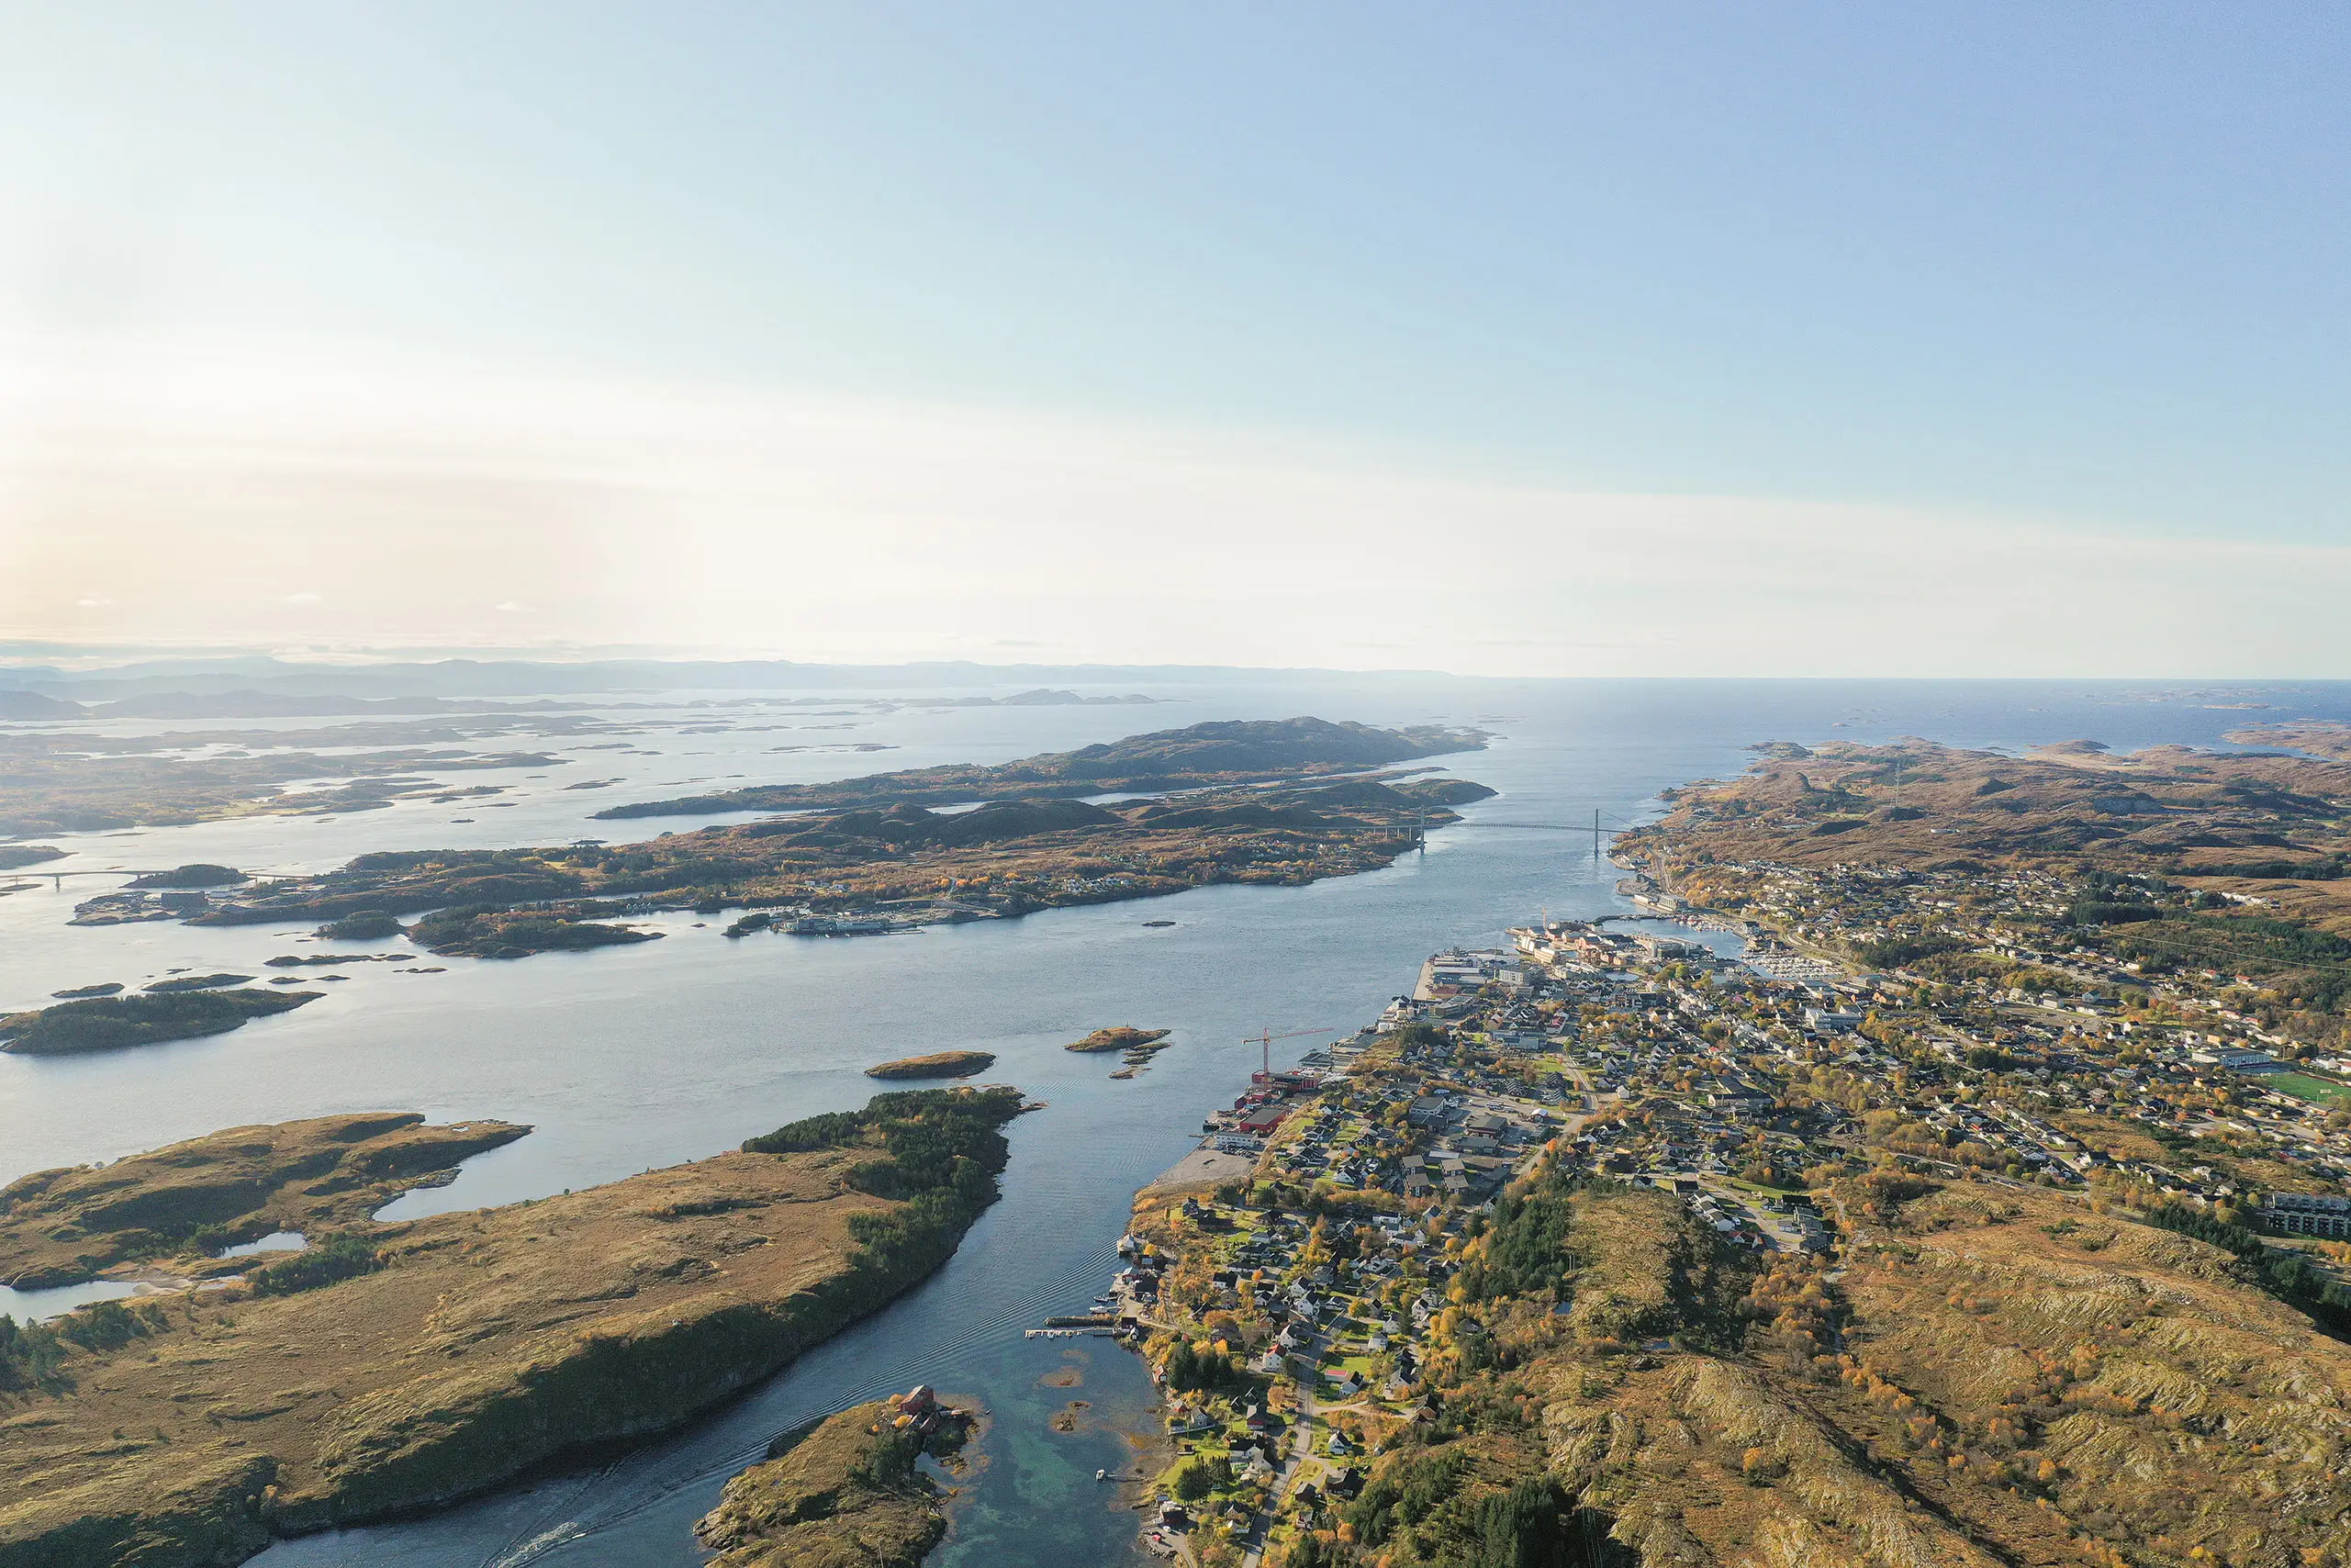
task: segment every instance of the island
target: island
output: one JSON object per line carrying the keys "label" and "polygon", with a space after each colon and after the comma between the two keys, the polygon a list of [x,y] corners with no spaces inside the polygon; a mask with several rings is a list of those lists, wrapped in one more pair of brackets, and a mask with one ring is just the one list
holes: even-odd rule
{"label": "island", "polygon": [[[1074,798],[1073,753],[991,770],[992,783],[1009,789],[1023,770],[1037,773],[1041,793],[991,800],[971,809],[932,809],[978,777],[967,768],[952,789],[928,770],[826,786],[835,803],[816,810],[800,795],[793,814],[611,846],[592,841],[533,849],[397,851],[364,855],[325,875],[260,881],[230,894],[116,894],[108,899],[196,898],[198,907],[94,908],[89,918],[185,918],[197,924],[317,922],[329,936],[391,935],[400,913],[428,913],[405,935],[433,952],[497,958],[652,939],[613,917],[666,909],[749,910],[726,934],[878,934],[934,922],[1013,917],[1045,909],[1153,897],[1218,883],[1290,886],[1381,868],[1423,842],[1427,831],[1461,819],[1451,808],[1494,792],[1469,780],[1352,773],[1364,760],[1471,744],[1457,732],[1433,734],[1292,720],[1279,724],[1210,724],[1144,737],[1139,757],[1185,758],[1195,771],[1155,778],[1219,781],[1165,798],[1093,801]],[[1086,794],[1137,778],[1087,778]],[[1286,771],[1295,783],[1233,782]]]}
{"label": "island", "polygon": [[[84,1216],[124,1208],[186,1221],[196,1189],[267,1190],[242,1213],[306,1225],[310,1249],[189,1292],[97,1304],[34,1327],[0,1323],[0,1562],[101,1568],[130,1559],[233,1564],[283,1537],[445,1506],[563,1455],[638,1441],[711,1409],[893,1298],[940,1265],[995,1194],[1019,1092],[959,1088],[882,1093],[863,1108],[790,1123],[732,1152],[538,1201],[386,1225],[359,1216],[341,1182],[377,1176],[370,1140],[426,1137],[411,1118],[375,1134],[360,1124],[357,1155],[319,1169],[323,1134],[300,1127],[240,1130],[217,1147],[160,1149],[108,1200],[83,1193],[70,1212]],[[209,1273],[216,1261],[164,1239],[142,1250],[152,1267]]]}
{"label": "island", "polygon": [[890,1399],[853,1406],[772,1444],[767,1459],[729,1481],[718,1506],[698,1523],[694,1534],[703,1547],[720,1552],[706,1568],[914,1568],[946,1533],[935,1486],[915,1468],[921,1454],[951,1454],[963,1443],[972,1417],[940,1403],[926,1387]]}
{"label": "island", "polygon": [[369,909],[351,913],[319,926],[315,934],[322,938],[358,941],[377,940],[402,935],[404,931],[401,922],[394,915],[385,911]]}
{"label": "island", "polygon": [[1483,746],[1483,732],[1431,725],[1393,730],[1303,716],[1284,721],[1226,721],[1135,735],[1067,753],[1045,754],[994,767],[955,765],[886,773],[825,784],[756,786],[721,793],[618,805],[595,813],[606,819],[849,807],[882,803],[936,805],[1012,797],[1042,799],[1121,793],[1168,793],[1283,778],[1334,776]]}
{"label": "island", "polygon": [[[401,800],[449,797],[453,788],[444,780],[420,775],[490,769],[549,769],[571,760],[548,752],[485,752],[432,744],[386,745],[406,737],[419,743],[456,740],[466,734],[502,734],[521,724],[541,736],[580,732],[588,726],[543,714],[425,724],[367,722],[301,732],[276,730],[182,732],[118,735],[64,731],[0,734],[0,835],[26,836],[187,823],[263,814],[333,813],[386,809]],[[287,788],[323,777],[349,781],[324,789]],[[320,750],[283,750],[294,735]]]}
{"label": "island", "polygon": [[662,934],[603,922],[582,919],[576,911],[510,910],[496,906],[463,905],[432,913],[408,929],[407,934],[417,945],[437,954],[509,960],[549,951],[573,951],[610,946],[635,944],[658,939]]}
{"label": "island", "polygon": [[1066,1050],[1081,1053],[1130,1052],[1154,1046],[1172,1032],[1165,1029],[1147,1030],[1126,1025],[1098,1029],[1081,1039],[1065,1046]]}
{"label": "island", "polygon": [[[404,801],[448,803],[507,791],[509,785],[458,786],[446,776],[465,771],[545,772],[575,760],[552,750],[493,750],[470,744],[509,735],[542,744],[562,737],[640,735],[651,721],[634,713],[609,718],[576,711],[585,703],[409,705],[402,719],[396,705],[333,699],[247,704],[201,698],[109,704],[91,717],[224,717],[245,706],[263,713],[297,707],[311,714],[367,713],[365,721],[306,729],[215,728],[112,734],[76,729],[0,734],[0,837],[25,838],[274,814],[328,814],[384,810]],[[1138,737],[1070,754],[1064,770],[1024,781],[998,768],[925,769],[941,802],[1017,793],[1086,795],[1112,790],[1131,779],[1154,791],[1215,781],[1346,771],[1474,747],[1475,733],[1421,728],[1405,748],[1349,734],[1365,728],[1297,719],[1286,741],[1273,732],[1284,726],[1252,724],[1167,749]],[[670,815],[737,810],[725,796],[624,804],[603,815]],[[859,713],[918,707],[1013,704],[1002,699],[866,702]],[[864,752],[889,749],[873,742],[777,747],[778,751]],[[872,798],[840,786],[826,786],[843,805]],[[791,710],[800,699],[745,699],[752,705]],[[775,809],[800,809],[816,800],[779,794]],[[13,853],[46,846],[0,846],[0,869]]]}
{"label": "island", "polygon": [[11,871],[65,857],[67,852],[48,845],[0,845],[0,871]]}
{"label": "island", "polygon": [[866,1076],[881,1079],[960,1078],[973,1076],[989,1069],[997,1059],[992,1054],[975,1050],[950,1050],[884,1062],[865,1070]]}
{"label": "island", "polygon": [[124,885],[128,888],[140,890],[200,890],[241,883],[251,879],[246,874],[233,868],[211,863],[185,864],[171,870],[147,873],[137,877]]}
{"label": "island", "polygon": [[215,990],[244,985],[257,978],[252,975],[223,972],[173,976],[151,982],[141,988],[142,991],[152,994]]}
{"label": "island", "polygon": [[62,1053],[156,1044],[228,1033],[254,1019],[291,1011],[324,995],[319,991],[234,989],[151,991],[131,995],[99,995],[0,1016],[0,1051],[28,1055]]}

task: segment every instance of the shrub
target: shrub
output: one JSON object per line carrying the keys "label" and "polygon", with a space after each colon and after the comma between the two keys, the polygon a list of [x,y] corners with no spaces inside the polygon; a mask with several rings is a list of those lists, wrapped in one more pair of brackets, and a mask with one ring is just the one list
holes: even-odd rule
{"label": "shrub", "polygon": [[1405,1460],[1371,1479],[1358,1498],[1346,1508],[1344,1516],[1365,1545],[1376,1547],[1385,1543],[1397,1529],[1422,1522],[1454,1495],[1467,1468],[1467,1456],[1456,1449]]}
{"label": "shrub", "polygon": [[378,1270],[384,1265],[381,1253],[364,1238],[355,1236],[334,1237],[285,1260],[259,1269],[248,1275],[249,1287],[256,1296],[286,1295],[330,1284]]}
{"label": "shrub", "polygon": [[1232,1359],[1213,1350],[1197,1350],[1190,1342],[1180,1340],[1170,1350],[1162,1369],[1168,1386],[1178,1391],[1216,1391],[1237,1388],[1246,1382],[1245,1375]]}
{"label": "shrub", "polygon": [[39,1385],[54,1372],[62,1353],[58,1333],[47,1325],[30,1323],[19,1326],[11,1316],[0,1315],[0,1390],[19,1391]]}
{"label": "shrub", "polygon": [[2351,1337],[2351,1294],[2296,1252],[2267,1246],[2256,1232],[2181,1204],[2165,1202],[2147,1212],[2147,1223],[2214,1245],[2234,1255],[2252,1282],[2269,1294],[2307,1313],[2326,1330],[2339,1337]]}
{"label": "shrub", "polygon": [[858,1479],[878,1489],[889,1489],[903,1484],[913,1473],[915,1462],[922,1449],[922,1439],[912,1434],[886,1428],[870,1439],[861,1458],[851,1473]]}
{"label": "shrub", "polygon": [[145,1332],[145,1326],[118,1301],[107,1300],[93,1304],[68,1316],[59,1327],[61,1336],[88,1350],[102,1351],[117,1350]]}
{"label": "shrub", "polygon": [[1206,1464],[1196,1459],[1186,1463],[1177,1471],[1170,1488],[1178,1499],[1187,1502],[1195,1502],[1208,1495],[1213,1488],[1213,1477]]}

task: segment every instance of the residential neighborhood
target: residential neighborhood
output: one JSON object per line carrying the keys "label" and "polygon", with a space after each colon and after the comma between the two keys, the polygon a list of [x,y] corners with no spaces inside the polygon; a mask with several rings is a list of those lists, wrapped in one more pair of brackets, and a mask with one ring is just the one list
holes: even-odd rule
{"label": "residential neighborhood", "polygon": [[[2336,1302],[2351,1220],[2347,1064],[2301,1052],[2230,1002],[2225,974],[2148,974],[2092,952],[2052,950],[2027,937],[2077,894],[2054,875],[1943,876],[1867,868],[1713,867],[1711,887],[1743,889],[1734,911],[1632,880],[1654,917],[1537,921],[1507,932],[1509,946],[1439,951],[1371,1025],[1281,1071],[1266,1071],[1205,1130],[1216,1167],[1185,1166],[1140,1195],[1114,1298],[1123,1329],[1150,1360],[1178,1455],[1159,1480],[1148,1540],[1160,1553],[1201,1563],[1311,1561],[1321,1533],[1344,1541],[1376,1461],[1413,1429],[1442,1419],[1442,1385],[1483,1353],[1483,1327],[1456,1276],[1477,1259],[1498,1204],[1529,1178],[1668,1194],[1689,1219],[1776,1278],[1834,1276],[1843,1224],[1830,1184],[1872,1172],[2039,1190],[2092,1213],[2129,1211],[2266,1231],[2308,1268],[2307,1290]],[[1913,965],[1924,921],[1942,934],[1927,956],[1977,955],[1969,967]]]}

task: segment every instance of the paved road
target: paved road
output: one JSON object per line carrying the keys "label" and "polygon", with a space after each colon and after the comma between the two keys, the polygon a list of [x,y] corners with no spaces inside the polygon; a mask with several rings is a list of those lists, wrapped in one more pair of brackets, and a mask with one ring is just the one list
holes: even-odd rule
{"label": "paved road", "polygon": [[[1243,1568],[1260,1568],[1271,1522],[1314,1461],[1312,1452],[1313,1421],[1320,1407],[1315,1392],[1316,1375],[1311,1374],[1298,1382],[1298,1406],[1291,1434],[1293,1444],[1274,1481],[1267,1510],[1253,1521],[1243,1560]],[[1305,1349],[1305,1355],[1318,1364],[1328,1338],[1318,1331]]]}

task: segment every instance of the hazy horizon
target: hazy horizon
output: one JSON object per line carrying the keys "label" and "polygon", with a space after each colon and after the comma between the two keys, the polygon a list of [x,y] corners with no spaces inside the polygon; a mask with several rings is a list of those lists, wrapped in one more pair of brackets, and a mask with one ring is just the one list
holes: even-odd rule
{"label": "hazy horizon", "polygon": [[2346,283],[2337,173],[2351,146],[2351,24],[2331,8],[1802,7],[1766,17],[1679,6],[1432,16],[1395,6],[1113,13],[1034,3],[972,16],[913,6],[413,6],[377,15],[252,3],[206,14],[125,4],[17,13],[0,75],[0,129],[21,152],[0,174],[0,641],[303,650],[640,648],[857,663],[945,658],[1444,670],[1476,675],[2332,676],[2351,674],[2338,609],[2351,596]]}

